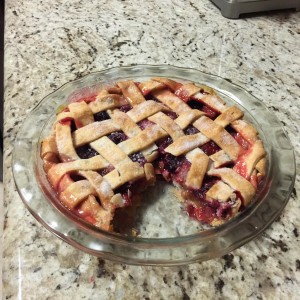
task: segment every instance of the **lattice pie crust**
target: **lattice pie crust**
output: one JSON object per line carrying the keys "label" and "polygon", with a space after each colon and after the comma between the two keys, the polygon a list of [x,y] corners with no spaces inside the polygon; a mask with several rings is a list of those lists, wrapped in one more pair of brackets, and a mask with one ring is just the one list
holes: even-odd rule
{"label": "lattice pie crust", "polygon": [[259,183],[265,174],[266,156],[264,147],[255,128],[243,119],[243,112],[236,106],[229,107],[211,88],[190,83],[183,84],[167,78],[153,78],[148,81],[140,83],[131,81],[118,82],[113,86],[101,89],[98,94],[70,104],[58,113],[51,134],[43,141],[41,154],[47,178],[57,193],[60,200],[68,209],[72,210],[87,221],[105,230],[113,230],[112,221],[116,211],[136,203],[141,192],[161,178],[176,185],[180,189],[185,205],[185,209],[190,216],[206,223],[216,226],[231,218],[248,205],[255,195]]}

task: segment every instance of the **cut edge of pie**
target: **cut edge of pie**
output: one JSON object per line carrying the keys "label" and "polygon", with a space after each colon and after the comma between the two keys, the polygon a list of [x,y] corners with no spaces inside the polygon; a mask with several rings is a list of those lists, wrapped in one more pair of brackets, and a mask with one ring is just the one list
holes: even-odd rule
{"label": "cut edge of pie", "polygon": [[123,208],[139,205],[141,199],[140,195],[159,178],[172,183],[180,189],[187,214],[198,221],[215,226],[222,224],[249,205],[256,193],[259,185],[266,173],[266,152],[257,132],[253,125],[243,119],[243,113],[237,106],[228,106],[213,89],[189,82],[184,84],[168,78],[155,77],[141,83],[130,80],[118,82],[113,86],[101,89],[96,96],[85,98],[69,104],[58,112],[50,135],[42,141],[41,156],[47,177],[62,204],[88,222],[104,230],[113,231],[114,216]]}

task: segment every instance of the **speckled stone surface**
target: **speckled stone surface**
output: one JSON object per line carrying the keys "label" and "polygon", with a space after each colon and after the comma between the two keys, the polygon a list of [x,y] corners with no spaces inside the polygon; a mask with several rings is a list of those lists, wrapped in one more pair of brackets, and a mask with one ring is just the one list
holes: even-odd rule
{"label": "speckled stone surface", "polygon": [[231,20],[223,18],[217,8],[207,0],[199,1],[171,0],[125,1],[109,0],[72,1],[52,0],[12,0],[6,2],[5,41],[5,154],[4,175],[5,193],[4,208],[3,281],[3,299],[212,299],[300,299],[300,176],[297,175],[296,184],[289,202],[279,219],[257,239],[221,258],[205,262],[172,268],[131,266],[102,260],[79,251],[61,241],[43,228],[24,207],[14,185],[11,169],[11,161],[13,142],[23,120],[30,111],[41,99],[64,83],[94,71],[114,66],[144,63],[153,64],[168,64],[194,68],[224,77],[252,92],[257,97],[278,117],[294,145],[298,161],[297,170],[299,175],[300,83],[300,13],[286,12],[259,15],[239,20]]}

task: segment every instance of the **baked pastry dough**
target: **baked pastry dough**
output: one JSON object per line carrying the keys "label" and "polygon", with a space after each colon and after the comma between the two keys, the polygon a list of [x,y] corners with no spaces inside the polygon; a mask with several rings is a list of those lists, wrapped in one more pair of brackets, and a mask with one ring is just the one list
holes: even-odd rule
{"label": "baked pastry dough", "polygon": [[41,155],[48,180],[56,191],[61,202],[69,209],[75,212],[87,221],[105,230],[113,230],[112,222],[116,210],[133,205],[141,192],[155,183],[157,178],[163,179],[177,186],[181,191],[188,214],[202,222],[215,226],[221,224],[235,215],[249,204],[255,195],[259,183],[265,175],[266,161],[266,153],[257,131],[251,124],[242,119],[244,113],[236,106],[228,107],[215,91],[205,86],[199,86],[191,82],[183,84],[168,78],[153,78],[147,81],[140,83],[129,80],[118,82],[113,86],[103,89],[92,99],[71,103],[58,113],[51,134],[42,142]]}

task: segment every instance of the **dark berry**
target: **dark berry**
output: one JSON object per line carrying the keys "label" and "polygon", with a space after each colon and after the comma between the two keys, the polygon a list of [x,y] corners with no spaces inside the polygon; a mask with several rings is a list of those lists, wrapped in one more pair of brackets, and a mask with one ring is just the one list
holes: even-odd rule
{"label": "dark berry", "polygon": [[174,173],[176,170],[180,165],[181,160],[177,157],[176,157],[171,154],[167,153],[163,156],[164,168],[168,171]]}
{"label": "dark berry", "polygon": [[128,190],[130,190],[131,186],[132,185],[128,182],[129,183],[126,183],[122,185],[115,190],[115,194],[119,194],[117,193],[124,194],[128,194]]}
{"label": "dark berry", "polygon": [[215,154],[215,153],[220,151],[221,149],[215,142],[211,140],[200,147],[203,152],[207,155],[209,156]]}
{"label": "dark berry", "polygon": [[206,192],[219,180],[213,177],[210,177],[206,176],[203,181],[202,186],[200,189],[196,189],[192,190],[194,196],[200,200],[204,201],[206,197]]}
{"label": "dark berry", "polygon": [[211,200],[213,201],[209,201],[208,200],[207,205],[212,208],[217,209],[220,207],[220,202],[216,200]]}
{"label": "dark berry", "polygon": [[147,90],[143,90],[142,92],[143,94],[145,99],[148,100],[152,100],[158,102],[160,102],[156,99],[154,99],[153,95],[151,93],[151,91]]}
{"label": "dark berry", "polygon": [[82,176],[78,175],[80,174],[75,173],[71,173],[69,174],[72,180],[75,181],[85,180],[86,178]]}
{"label": "dark berry", "polygon": [[88,145],[83,145],[85,146],[78,147],[76,150],[78,156],[82,159],[87,159],[95,156],[98,155],[98,152],[92,148]]}
{"label": "dark berry", "polygon": [[160,153],[163,154],[165,153],[164,149],[169,146],[169,145],[173,143],[173,141],[171,137],[169,137],[159,142],[158,143],[158,148]]}
{"label": "dark berry", "polygon": [[110,119],[110,118],[107,112],[105,111],[100,111],[102,112],[95,113],[94,116],[95,121],[103,121],[109,119]]}
{"label": "dark berry", "polygon": [[231,211],[231,205],[227,202],[221,202],[223,203],[219,203],[219,206],[216,213],[217,217],[222,218],[226,218]]}
{"label": "dark berry", "polygon": [[144,156],[141,152],[137,152],[139,153],[134,153],[130,155],[129,154],[130,159],[134,162],[138,162],[142,167],[147,161]]}
{"label": "dark berry", "polygon": [[233,136],[237,133],[230,125],[228,126],[227,127],[226,125],[225,130]]}
{"label": "dark berry", "polygon": [[124,200],[124,206],[132,206],[132,199],[130,195],[130,192],[126,192],[128,193],[122,193],[121,195]]}
{"label": "dark berry", "polygon": [[[185,185],[184,184],[186,181],[187,175],[190,169],[191,165],[191,163],[185,158],[181,158],[179,165],[175,173],[175,175],[172,179],[181,185]],[[178,158],[179,160],[179,157]]]}
{"label": "dark berry", "polygon": [[191,125],[187,127],[184,132],[185,132],[186,135],[192,135],[200,132],[199,131],[199,130],[193,126]]}
{"label": "dark berry", "polygon": [[201,189],[196,189],[198,190],[193,190],[193,195],[199,200],[200,200],[204,201],[205,199],[205,191]]}
{"label": "dark berry", "polygon": [[127,140],[127,136],[124,133],[120,132],[115,132],[111,133],[109,136],[108,134],[108,138],[114,142],[116,144],[121,143],[123,141]]}
{"label": "dark berry", "polygon": [[112,165],[109,165],[109,166],[99,171],[99,174],[102,176],[104,176],[112,171],[114,168]]}
{"label": "dark berry", "polygon": [[174,112],[169,111],[164,113],[172,119],[175,120],[177,118],[177,114]]}
{"label": "dark berry", "polygon": [[203,106],[203,105],[200,101],[194,100],[190,100],[187,104],[193,109],[195,109],[202,110]]}
{"label": "dark berry", "polygon": [[156,123],[154,123],[151,121],[147,119],[143,119],[145,120],[140,121],[138,124],[139,127],[143,130],[148,127],[149,127]]}
{"label": "dark berry", "polygon": [[75,123],[73,119],[71,122],[71,132],[73,132],[77,129]]}
{"label": "dark berry", "polygon": [[132,109],[131,105],[124,105],[120,107],[119,110],[125,113]]}
{"label": "dark berry", "polygon": [[125,206],[130,206],[132,203],[131,194],[132,196],[131,188],[131,184],[129,183],[125,183],[119,187],[114,191],[116,195],[117,194],[121,194],[122,197],[124,201]]}
{"label": "dark berry", "polygon": [[220,114],[208,106],[204,104],[198,100],[192,100],[188,102],[188,105],[193,109],[197,109],[202,111],[206,113],[206,114],[209,118],[214,119]]}

